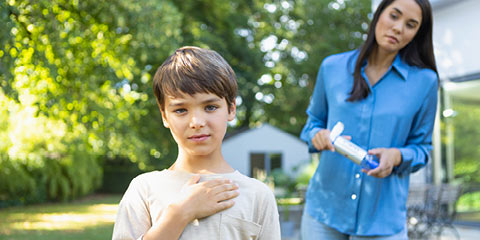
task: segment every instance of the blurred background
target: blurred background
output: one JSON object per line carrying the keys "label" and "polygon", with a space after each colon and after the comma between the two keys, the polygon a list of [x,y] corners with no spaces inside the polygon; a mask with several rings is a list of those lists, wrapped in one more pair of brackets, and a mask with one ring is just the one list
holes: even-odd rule
{"label": "blurred background", "polygon": [[[365,38],[372,11],[379,1],[361,0],[234,0],[230,1],[214,0],[135,0],[96,1],[90,0],[41,0],[35,1],[1,0],[0,8],[0,239],[93,239],[110,239],[117,204],[132,178],[143,172],[166,168],[176,160],[177,148],[168,130],[163,127],[152,89],[152,78],[159,65],[177,48],[187,44],[216,50],[230,63],[238,78],[237,117],[230,125],[224,144],[224,153],[231,165],[243,173],[263,180],[275,190],[284,220],[301,212],[304,191],[319,156],[310,156],[298,136],[306,120],[305,113],[321,61],[328,55],[358,48]],[[472,0],[432,0],[434,11],[434,44],[441,81],[439,109],[435,130],[433,159],[426,168],[414,176],[414,182],[430,184],[454,183],[463,185],[462,194],[455,203],[459,219],[474,224],[480,222],[480,94],[480,63],[476,59],[480,48],[476,42],[480,35],[480,30],[475,24],[479,2]],[[294,233],[283,233],[287,237],[294,237]]]}

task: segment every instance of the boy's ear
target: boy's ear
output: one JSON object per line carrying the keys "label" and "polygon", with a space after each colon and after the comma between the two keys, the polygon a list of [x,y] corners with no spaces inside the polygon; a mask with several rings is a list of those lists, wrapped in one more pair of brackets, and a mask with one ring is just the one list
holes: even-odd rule
{"label": "boy's ear", "polygon": [[236,104],[234,101],[231,106],[229,108],[230,112],[229,110],[228,117],[228,121],[231,121],[235,119],[236,111]]}
{"label": "boy's ear", "polygon": [[162,111],[161,110],[162,121],[165,128],[169,128],[168,122],[166,121],[166,117],[164,112]]}

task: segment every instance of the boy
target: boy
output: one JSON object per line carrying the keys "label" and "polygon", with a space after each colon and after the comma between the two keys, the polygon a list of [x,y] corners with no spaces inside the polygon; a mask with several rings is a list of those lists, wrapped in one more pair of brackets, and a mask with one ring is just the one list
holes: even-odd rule
{"label": "boy", "polygon": [[142,174],[133,179],[121,201],[113,232],[113,239],[255,239],[280,239],[279,217],[274,196],[270,189],[259,181],[245,176],[234,170],[224,159],[221,152],[221,144],[227,128],[227,122],[234,119],[236,110],[235,100],[237,89],[236,76],[228,64],[217,52],[195,47],[184,47],[177,50],[158,69],[153,80],[153,88],[161,113],[164,126],[169,129],[178,146],[178,156],[175,162],[169,169]]}

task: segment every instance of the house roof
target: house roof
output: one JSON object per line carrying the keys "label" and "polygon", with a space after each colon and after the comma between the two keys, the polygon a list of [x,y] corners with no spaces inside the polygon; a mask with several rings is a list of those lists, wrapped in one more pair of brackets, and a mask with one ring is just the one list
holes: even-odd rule
{"label": "house roof", "polygon": [[242,135],[252,133],[252,132],[260,130],[264,128],[269,129],[275,131],[288,138],[294,139],[294,140],[303,143],[301,144],[306,144],[298,137],[280,129],[267,123],[263,123],[259,126],[254,128],[242,128],[230,133],[225,136],[223,142],[227,142],[233,139]]}
{"label": "house roof", "polygon": [[252,129],[248,127],[243,127],[238,129],[237,129],[226,133],[226,134],[223,140],[224,141],[235,136],[243,133]]}

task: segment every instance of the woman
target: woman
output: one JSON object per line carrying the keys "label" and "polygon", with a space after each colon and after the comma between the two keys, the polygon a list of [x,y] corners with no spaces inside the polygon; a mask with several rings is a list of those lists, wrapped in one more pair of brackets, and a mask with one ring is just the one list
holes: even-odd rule
{"label": "woman", "polygon": [[[318,167],[310,182],[306,196],[306,204],[302,221],[302,235],[304,240],[315,239],[408,239],[406,227],[406,205],[409,183],[409,174],[416,171],[425,165],[430,157],[431,138],[436,110],[438,79],[432,44],[432,20],[431,7],[428,0],[384,0],[380,4],[370,25],[367,39],[360,49],[327,57],[321,64],[311,102],[307,110],[308,119],[300,137],[308,143],[311,152],[322,152]],[[353,142],[377,156],[379,160],[379,166],[372,170],[365,170],[334,151],[329,138],[330,130],[339,120],[345,124],[344,134],[349,135]]]}

